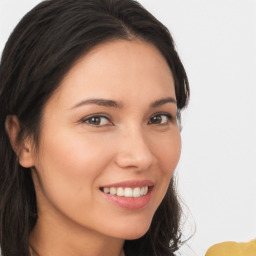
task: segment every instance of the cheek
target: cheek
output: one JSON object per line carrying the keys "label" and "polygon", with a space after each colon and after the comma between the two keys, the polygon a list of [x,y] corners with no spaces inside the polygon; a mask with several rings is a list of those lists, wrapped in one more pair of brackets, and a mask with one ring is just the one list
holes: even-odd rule
{"label": "cheek", "polygon": [[160,140],[155,148],[155,154],[158,160],[158,162],[162,171],[162,176],[163,174],[166,178],[170,179],[179,161],[181,152],[181,137],[179,131],[177,131],[170,136],[166,136],[166,137],[161,139],[160,137]]}
{"label": "cheek", "polygon": [[92,209],[97,208],[97,202],[99,190],[98,177],[102,175],[102,171],[110,163],[111,157],[111,152],[105,148],[106,143],[95,136],[88,136],[77,134],[76,135],[63,132],[58,132],[53,136],[49,133],[42,134],[41,141],[36,169],[37,169],[37,175],[34,179],[37,195],[39,209],[46,209],[45,205],[52,205],[61,212],[68,216],[77,220],[83,220],[86,218],[80,215],[86,213],[89,206]]}
{"label": "cheek", "polygon": [[178,129],[177,132],[169,134],[169,136],[162,136],[164,137],[158,136],[157,143],[155,140],[154,147],[154,155],[156,156],[159,169],[156,169],[159,171],[155,171],[155,175],[157,178],[159,189],[157,194],[157,198],[156,202],[159,203],[155,206],[158,207],[165,195],[169,186],[174,171],[179,161],[181,152],[181,137]]}
{"label": "cheek", "polygon": [[62,133],[58,133],[51,137],[47,136],[46,140],[42,139],[43,142],[41,147],[39,156],[41,160],[40,162],[44,164],[45,166],[54,168],[57,171],[68,174],[68,173],[74,177],[77,175],[82,174],[90,176],[90,171],[96,175],[95,170],[100,161],[98,160],[105,161],[102,157],[104,155],[106,156],[107,151],[104,147],[104,143],[100,142],[95,136],[82,136],[74,134]]}
{"label": "cheek", "polygon": [[110,157],[104,145],[93,136],[88,137],[60,132],[53,135],[51,137],[49,132],[45,137],[42,136],[39,152],[38,163],[36,167],[39,176],[41,185],[47,193],[55,194],[59,194],[64,197],[75,198],[79,195],[84,197],[88,196],[89,191],[93,191],[96,186],[96,179],[101,174],[102,166],[107,165]]}

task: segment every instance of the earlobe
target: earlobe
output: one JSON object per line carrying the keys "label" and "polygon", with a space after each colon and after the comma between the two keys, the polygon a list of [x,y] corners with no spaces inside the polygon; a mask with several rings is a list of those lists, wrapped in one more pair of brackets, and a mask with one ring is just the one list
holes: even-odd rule
{"label": "earlobe", "polygon": [[32,144],[30,139],[28,138],[19,138],[20,128],[20,123],[16,115],[8,115],[5,121],[5,128],[9,138],[11,145],[19,160],[20,165],[26,168],[30,168],[30,167],[34,166],[34,164],[32,152]]}

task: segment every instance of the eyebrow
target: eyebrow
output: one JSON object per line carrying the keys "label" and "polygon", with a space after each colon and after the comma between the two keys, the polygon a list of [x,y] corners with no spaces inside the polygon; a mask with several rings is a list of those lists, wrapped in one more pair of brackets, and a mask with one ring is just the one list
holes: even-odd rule
{"label": "eyebrow", "polygon": [[80,102],[74,106],[73,105],[72,109],[75,108],[85,105],[90,105],[92,104],[101,106],[117,108],[122,108],[123,106],[122,104],[112,100],[102,99],[87,99],[89,100],[84,100]]}
{"label": "eyebrow", "polygon": [[[119,109],[123,108],[123,105],[119,102],[113,101],[115,100],[99,99],[88,99],[80,102],[71,108],[72,109],[85,105],[90,105],[92,104],[106,107],[121,108]],[[177,102],[174,98],[170,97],[166,97],[168,98],[165,98],[157,100],[150,104],[151,109],[152,108],[155,108],[163,105],[168,103],[172,103],[177,104]]]}
{"label": "eyebrow", "polygon": [[166,97],[168,98],[165,98],[158,100],[154,102],[150,105],[151,108],[155,108],[163,105],[169,103],[174,103],[176,106],[177,102],[174,98],[170,97]]}

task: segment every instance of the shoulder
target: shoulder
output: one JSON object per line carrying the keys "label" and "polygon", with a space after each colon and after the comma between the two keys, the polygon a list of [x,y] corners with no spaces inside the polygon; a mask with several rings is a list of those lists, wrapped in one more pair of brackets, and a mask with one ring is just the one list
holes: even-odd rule
{"label": "shoulder", "polygon": [[205,256],[255,256],[256,254],[256,240],[253,240],[247,243],[226,242],[225,242],[218,244],[215,245],[209,248]]}

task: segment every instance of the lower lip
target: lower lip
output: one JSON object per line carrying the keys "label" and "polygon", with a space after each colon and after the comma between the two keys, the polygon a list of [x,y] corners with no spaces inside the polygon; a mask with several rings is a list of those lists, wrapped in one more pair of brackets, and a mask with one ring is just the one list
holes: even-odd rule
{"label": "lower lip", "polygon": [[118,206],[125,209],[132,210],[137,210],[146,207],[150,201],[152,196],[152,191],[147,191],[149,192],[145,195],[140,197],[135,198],[131,197],[122,197],[114,195],[103,193],[105,192],[102,192],[106,198]]}

